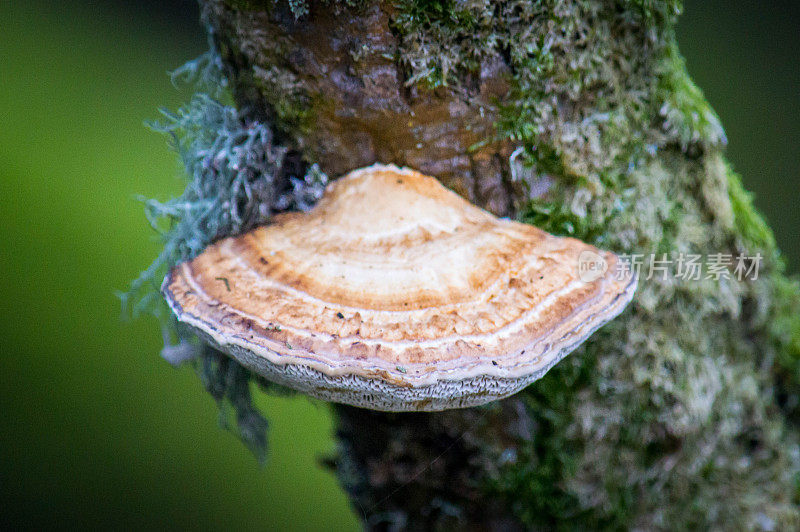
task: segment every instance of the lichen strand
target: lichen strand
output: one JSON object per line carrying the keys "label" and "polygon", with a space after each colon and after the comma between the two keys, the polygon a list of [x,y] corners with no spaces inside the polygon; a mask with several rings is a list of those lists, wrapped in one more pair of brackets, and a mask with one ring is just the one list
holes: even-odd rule
{"label": "lichen strand", "polygon": [[267,455],[267,430],[268,424],[265,418],[255,407],[251,395],[251,381],[256,379],[249,371],[225,355],[209,347],[203,347],[199,356],[192,363],[205,389],[216,401],[220,410],[219,422],[222,427],[236,435],[251,451],[263,465]]}
{"label": "lichen strand", "polygon": [[203,15],[210,23],[230,71],[236,96],[275,123],[285,139],[332,176],[379,161],[409,166],[430,175],[435,175],[456,192],[500,215],[510,214],[511,206],[507,180],[510,143],[503,140],[495,141],[494,123],[499,117],[495,102],[509,91],[508,69],[498,49],[475,62],[461,85],[447,86],[417,83],[404,59],[405,45],[393,17],[396,8],[391,2],[366,4],[352,7],[340,3],[338,11],[312,2],[307,15],[298,20],[284,2],[260,9],[245,9],[222,0],[204,1]]}
{"label": "lichen strand", "polygon": [[[162,110],[163,120],[151,123],[151,127],[167,136],[171,147],[179,156],[186,172],[187,184],[181,196],[163,202],[153,199],[143,199],[150,224],[160,235],[164,246],[161,252],[121,296],[124,313],[152,313],[161,319],[165,344],[161,355],[175,366],[191,360],[206,387],[220,404],[222,425],[238,435],[262,462],[266,452],[266,422],[251,403],[248,382],[254,378],[249,371],[225,359],[221,354],[199,344],[193,334],[176,322],[159,293],[159,287],[168,269],[195,256],[214,240],[242,232],[267,221],[274,212],[309,209],[321,196],[328,179],[316,165],[306,165],[297,154],[274,142],[273,129],[264,122],[253,119],[233,106],[217,51],[213,50],[177,69],[172,76],[174,83],[188,85],[198,91],[189,103],[174,112]],[[235,420],[229,420],[228,410],[235,414]]]}
{"label": "lichen strand", "polygon": [[135,313],[158,310],[158,288],[167,270],[181,261],[193,258],[214,240],[243,232],[267,221],[274,212],[307,209],[320,198],[328,179],[316,165],[305,164],[296,153],[275,142],[272,128],[266,123],[253,119],[232,105],[218,52],[213,50],[177,69],[172,76],[174,84],[187,84],[198,91],[188,103],[174,112],[162,108],[162,120],[149,123],[151,128],[166,135],[170,146],[178,155],[186,171],[187,185],[181,196],[164,202],[143,198],[147,219],[163,240],[164,248],[148,269],[132,282],[128,292],[121,295],[124,305]]}

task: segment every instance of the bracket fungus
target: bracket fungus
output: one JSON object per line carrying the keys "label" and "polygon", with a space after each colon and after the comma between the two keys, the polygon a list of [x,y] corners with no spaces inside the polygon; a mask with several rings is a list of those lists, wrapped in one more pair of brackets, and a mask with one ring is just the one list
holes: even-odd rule
{"label": "bracket fungus", "polygon": [[[614,255],[573,239],[553,236],[533,226],[497,218],[446,189],[437,180],[409,169],[378,164],[354,171],[330,184],[317,206],[309,212],[278,214],[271,223],[245,234],[218,241],[193,260],[177,265],[167,276],[161,289],[174,313],[206,341],[265,378],[325,400],[385,411],[434,411],[478,405],[513,394],[539,378],[601,326],[620,313],[632,297],[638,280]],[[579,268],[588,258],[595,268],[588,277]]]}

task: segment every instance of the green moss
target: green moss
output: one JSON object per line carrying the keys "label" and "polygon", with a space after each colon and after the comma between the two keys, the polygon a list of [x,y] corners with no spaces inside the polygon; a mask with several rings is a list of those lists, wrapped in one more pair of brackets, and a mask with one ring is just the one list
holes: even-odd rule
{"label": "green moss", "polygon": [[[541,525],[543,518],[584,528],[721,526],[736,521],[749,528],[772,522],[780,528],[798,525],[795,483],[799,470],[795,429],[784,422],[777,406],[796,408],[797,391],[787,373],[797,370],[795,358],[800,294],[797,284],[786,280],[776,259],[774,239],[735,176],[721,157],[719,129],[693,117],[707,106],[691,83],[663,83],[663,77],[648,108],[662,109],[666,100],[684,103],[675,120],[665,127],[662,112],[643,113],[639,139],[609,137],[619,156],[593,168],[600,175],[576,175],[575,166],[547,164],[532,169],[532,175],[547,174],[555,182],[545,197],[532,201],[522,218],[556,233],[574,235],[623,253],[668,253],[674,260],[679,253],[763,254],[765,261],[758,280],[716,282],[712,280],[647,279],[645,268],[635,302],[625,314],[587,342],[583,352],[564,361],[527,392],[535,397],[554,388],[569,400],[544,399],[560,405],[557,422],[541,403],[530,410],[535,419],[560,428],[561,441],[542,453],[549,454],[568,447],[578,463],[574,473],[521,474],[527,470],[515,466],[507,469],[508,498],[521,508],[537,504],[525,496],[549,484],[558,486],[550,509],[535,516],[520,514],[528,523]],[[535,149],[558,153],[568,162],[573,145],[539,133]],[[689,78],[674,69],[685,67],[666,49],[670,68],[656,67],[670,80]],[[581,382],[569,376],[579,368],[592,375]],[[777,365],[764,363],[777,357]],[[746,468],[739,460],[748,456]]]}
{"label": "green moss", "polygon": [[[488,58],[501,56],[510,68],[513,89],[502,104],[503,112],[498,127],[500,135],[525,144],[529,155],[543,145],[560,155],[564,168],[576,175],[596,174],[616,164],[617,158],[629,156],[631,145],[641,145],[646,132],[643,128],[660,110],[649,97],[658,89],[652,85],[660,79],[665,94],[672,95],[672,85],[687,81],[688,77],[661,76],[659,72],[684,72],[681,64],[670,70],[664,63],[671,36],[671,24],[680,8],[677,2],[591,2],[579,0],[529,2],[521,0],[459,2],[457,7],[449,7],[449,2],[409,0],[400,4],[395,23],[401,42],[400,60],[407,67],[409,82],[431,86],[468,84],[467,78]],[[680,116],[669,116],[673,122],[680,118],[679,127],[693,117],[695,100],[665,106],[665,112],[677,107]],[[712,122],[712,115],[699,113],[699,121]],[[675,136],[686,131],[664,132]]]}
{"label": "green moss", "polygon": [[[454,35],[454,41],[479,30],[477,17],[481,14],[466,2],[457,2],[453,0],[399,0],[396,5],[398,12],[393,21],[393,25],[399,33],[408,38],[423,32],[438,35]],[[436,57],[432,55],[420,56],[404,55],[402,60],[411,73],[409,77],[408,84],[419,83],[430,89],[447,86],[455,80],[457,70],[473,71],[479,67],[479,58],[471,54],[461,58],[467,60],[461,64],[448,60],[448,56]]]}
{"label": "green moss", "polygon": [[[752,349],[753,334],[761,338],[759,346],[770,345],[768,324],[792,312],[776,307],[773,298],[774,277],[770,273],[753,282],[647,278],[645,269],[635,301],[628,311],[593,337],[579,353],[573,354],[525,393],[536,399],[530,413],[542,427],[558,427],[554,435],[545,430],[545,449],[530,448],[530,464],[539,456],[557,457],[567,448],[570,460],[554,468],[529,470],[528,459],[505,470],[498,484],[531,526],[555,523],[582,528],[723,526],[736,520],[754,528],[762,517],[781,526],[794,526],[800,517],[791,497],[793,477],[798,471],[793,431],[784,425],[771,391],[776,369],[763,363],[770,354]],[[572,176],[559,176],[547,202],[537,201],[531,207],[538,225],[563,233],[566,222],[572,233],[624,253],[690,253],[735,252],[727,247],[736,230],[723,224],[710,224],[718,215],[699,191],[725,185],[726,165],[688,159],[678,146],[638,160],[631,171],[608,177],[583,208],[573,208],[586,186]],[[558,488],[548,493],[548,508],[543,509],[527,496],[549,485]],[[767,306],[767,316],[755,316],[750,309]],[[705,156],[719,161],[719,153]]]}
{"label": "green moss", "polygon": [[745,241],[748,246],[760,249],[771,250],[775,248],[776,244],[773,233],[762,216],[756,210],[752,201],[752,195],[745,190],[738,175],[728,168],[727,176],[728,180],[728,189],[731,207],[735,217],[737,231]]}
{"label": "green moss", "polygon": [[[625,6],[577,1],[535,3],[536,8],[511,4],[504,10],[510,16],[516,13],[519,23],[513,26],[504,41],[512,68],[513,82],[511,95],[503,106],[502,118],[497,127],[501,134],[523,144],[529,153],[545,150],[558,153],[564,174],[600,179],[621,165],[626,165],[635,151],[645,148],[646,126],[656,111],[651,98],[657,65],[670,32],[668,27],[644,28]],[[576,41],[575,35],[585,36]]]}
{"label": "green moss", "polygon": [[677,140],[683,149],[699,143],[716,146],[724,145],[727,141],[719,119],[706,100],[701,90],[693,83],[686,70],[684,62],[677,49],[674,43],[667,47],[659,65],[658,101],[661,105],[658,113],[663,119],[662,127],[671,138]]}
{"label": "green moss", "polygon": [[779,382],[779,391],[780,399],[794,418],[800,421],[800,280],[788,278],[785,274],[785,266],[778,254],[774,234],[753,204],[752,195],[745,190],[739,176],[726,165],[730,203],[735,219],[735,233],[740,246],[764,254],[771,268],[767,273],[770,292],[760,297],[762,305],[771,304],[768,314],[764,318],[767,330],[776,347],[776,371]]}
{"label": "green moss", "polygon": [[252,75],[252,84],[259,89],[264,98],[272,104],[273,116],[273,127],[284,133],[296,136],[306,134],[313,123],[313,112],[314,106],[296,78],[289,70],[273,67],[267,69],[256,67]]}
{"label": "green moss", "polygon": [[521,446],[520,451],[510,461],[513,465],[503,468],[503,474],[490,480],[488,488],[492,493],[501,495],[516,494],[510,505],[514,513],[530,526],[554,530],[573,530],[578,528],[576,520],[585,516],[585,511],[580,508],[579,500],[567,487],[567,480],[575,474],[579,465],[578,458],[581,449],[567,435],[566,414],[572,407],[572,399],[560,389],[561,382],[567,381],[575,386],[588,383],[591,378],[584,367],[570,365],[564,367],[558,366],[552,370],[560,374],[560,379],[544,379],[526,393],[526,405],[529,410],[537,413],[537,424],[535,428],[535,436],[529,445]]}
{"label": "green moss", "polygon": [[771,324],[773,333],[782,347],[780,351],[782,365],[792,374],[792,379],[800,385],[800,282],[796,279],[789,279],[783,276],[777,276],[773,279],[774,287],[773,297],[777,305],[777,309],[774,316],[774,320]]}
{"label": "green moss", "polygon": [[678,15],[682,12],[683,4],[682,0],[628,0],[622,3],[625,7],[629,7],[642,17],[647,24],[658,24],[673,23]]}

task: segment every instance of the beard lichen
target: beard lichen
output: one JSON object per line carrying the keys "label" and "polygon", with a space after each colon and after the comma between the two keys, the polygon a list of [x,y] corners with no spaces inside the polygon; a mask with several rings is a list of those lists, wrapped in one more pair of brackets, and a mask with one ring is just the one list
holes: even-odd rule
{"label": "beard lichen", "polygon": [[214,240],[243,232],[267,221],[275,211],[307,208],[321,196],[328,178],[316,166],[303,164],[284,147],[275,142],[273,131],[269,125],[251,117],[247,109],[239,109],[231,103],[218,55],[213,50],[172,73],[173,82],[192,84],[198,88],[191,101],[174,112],[161,108],[162,119],[148,124],[152,129],[165,135],[172,150],[177,153],[184,167],[188,182],[184,192],[178,197],[163,201],[143,198],[147,220],[165,244],[163,250],[150,266],[131,285],[129,291],[122,296],[124,305],[136,314],[152,310],[159,299],[157,289],[166,270],[181,261],[193,258]]}
{"label": "beard lichen", "polygon": [[176,321],[160,296],[159,288],[166,271],[180,262],[194,257],[215,240],[240,233],[266,222],[277,212],[291,210],[306,210],[321,197],[328,177],[315,165],[306,165],[286,148],[276,143],[270,126],[251,117],[246,109],[239,109],[233,105],[218,55],[212,46],[211,51],[177,69],[171,76],[175,84],[188,84],[197,90],[188,103],[174,112],[162,108],[162,120],[148,123],[150,128],[165,135],[183,164],[187,180],[186,188],[180,196],[166,201],[143,199],[147,219],[163,243],[162,251],[121,296],[124,312],[133,314],[152,313],[161,319],[165,345],[161,355],[174,366],[190,361],[206,388],[220,405],[222,426],[237,434],[262,462],[266,452],[266,420],[252,404],[250,381],[256,379],[248,371],[212,349],[202,345],[192,333]]}

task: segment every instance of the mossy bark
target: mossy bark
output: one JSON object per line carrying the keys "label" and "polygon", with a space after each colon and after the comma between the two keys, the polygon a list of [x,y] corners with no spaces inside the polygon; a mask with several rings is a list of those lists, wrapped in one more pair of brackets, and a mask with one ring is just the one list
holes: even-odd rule
{"label": "mossy bark", "polygon": [[800,460],[796,437],[800,294],[796,282],[785,279],[773,238],[723,157],[725,138],[718,120],[688,76],[676,48],[673,26],[680,6],[673,1],[505,0],[363,0],[357,1],[201,0],[204,18],[223,61],[238,106],[275,129],[275,139],[332,177],[377,161],[410,166],[437,177],[461,195],[499,215],[508,215],[627,254],[727,256],[762,257],[758,279],[715,278],[685,279],[643,271],[638,295],[629,309],[538,382],[511,399],[481,408],[430,414],[385,414],[341,406],[334,407],[340,452],[333,465],[369,528],[572,528],[593,527],[786,529],[800,527]]}

